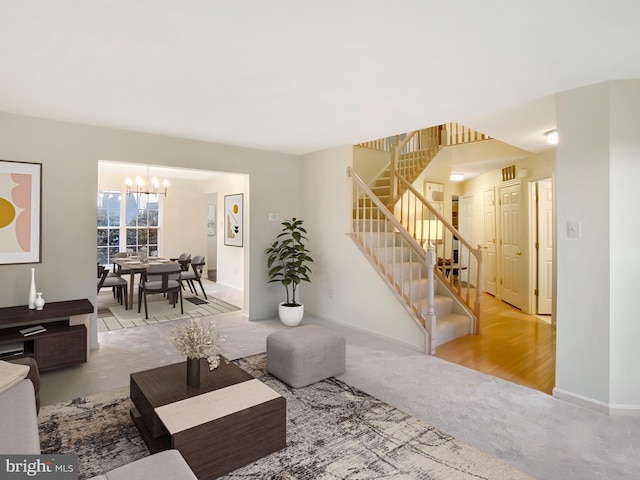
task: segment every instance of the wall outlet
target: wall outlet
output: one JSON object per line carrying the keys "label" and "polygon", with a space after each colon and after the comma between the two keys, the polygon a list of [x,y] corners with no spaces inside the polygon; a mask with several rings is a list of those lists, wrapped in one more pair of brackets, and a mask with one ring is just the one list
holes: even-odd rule
{"label": "wall outlet", "polygon": [[268,215],[269,221],[278,221],[278,213],[269,213]]}
{"label": "wall outlet", "polygon": [[329,298],[333,298],[334,293],[332,289],[329,289],[328,292]]}

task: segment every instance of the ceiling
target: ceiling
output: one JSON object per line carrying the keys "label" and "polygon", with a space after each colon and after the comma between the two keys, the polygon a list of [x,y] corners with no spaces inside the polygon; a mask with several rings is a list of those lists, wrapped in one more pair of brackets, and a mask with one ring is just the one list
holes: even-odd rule
{"label": "ceiling", "polygon": [[441,2],[418,0],[327,0],[320,2],[281,0],[254,2],[243,0],[0,0],[0,111],[18,114],[195,139],[293,154],[302,154],[455,121],[533,153],[547,149],[542,133],[555,127],[554,93],[607,80],[640,78],[640,3],[636,0],[583,0],[579,2],[556,0],[514,1],[500,0]]}

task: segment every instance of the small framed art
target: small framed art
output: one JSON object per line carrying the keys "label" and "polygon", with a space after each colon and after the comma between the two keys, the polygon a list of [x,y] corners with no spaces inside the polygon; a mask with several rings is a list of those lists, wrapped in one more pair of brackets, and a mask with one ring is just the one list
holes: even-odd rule
{"label": "small framed art", "polygon": [[215,236],[216,218],[216,205],[212,204],[208,204],[207,225],[207,236]]}
{"label": "small framed art", "polygon": [[243,194],[235,194],[233,195],[228,195],[224,197],[224,244],[230,246],[243,247]]}

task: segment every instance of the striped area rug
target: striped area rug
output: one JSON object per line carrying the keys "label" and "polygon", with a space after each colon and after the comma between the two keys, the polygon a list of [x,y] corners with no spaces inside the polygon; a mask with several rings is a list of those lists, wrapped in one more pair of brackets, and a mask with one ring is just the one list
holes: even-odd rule
{"label": "striped area rug", "polygon": [[181,314],[179,303],[174,309],[168,301],[161,297],[148,301],[149,318],[145,320],[144,305],[139,314],[136,301],[132,310],[125,310],[124,306],[114,306],[98,310],[98,331],[103,332],[139,326],[155,324],[185,318],[194,318],[231,312],[240,310],[240,308],[209,295],[207,300],[199,297],[185,297],[183,303],[184,314]]}

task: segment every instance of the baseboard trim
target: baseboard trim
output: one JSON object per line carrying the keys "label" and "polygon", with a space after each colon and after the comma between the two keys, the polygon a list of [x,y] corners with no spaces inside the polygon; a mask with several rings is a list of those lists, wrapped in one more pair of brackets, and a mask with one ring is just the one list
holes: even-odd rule
{"label": "baseboard trim", "polygon": [[633,405],[611,404],[600,401],[564,390],[557,387],[553,389],[553,396],[561,400],[577,405],[611,416],[629,416],[640,417],[640,405]]}
{"label": "baseboard trim", "polygon": [[610,407],[610,416],[627,416],[640,417],[640,406],[630,405],[626,405],[612,404]]}
{"label": "baseboard trim", "polygon": [[590,409],[606,415],[610,415],[610,410],[609,405],[603,402],[555,387],[554,386],[552,393],[554,397],[564,401]]}
{"label": "baseboard trim", "polygon": [[370,330],[346,322],[325,318],[309,312],[311,318],[309,319],[312,323],[316,320],[323,324],[323,322],[337,325],[357,331],[359,331],[396,344],[403,347],[419,352],[424,353],[424,346],[414,344]]}

